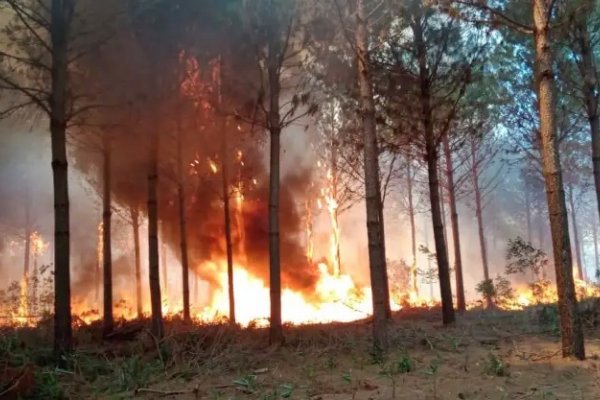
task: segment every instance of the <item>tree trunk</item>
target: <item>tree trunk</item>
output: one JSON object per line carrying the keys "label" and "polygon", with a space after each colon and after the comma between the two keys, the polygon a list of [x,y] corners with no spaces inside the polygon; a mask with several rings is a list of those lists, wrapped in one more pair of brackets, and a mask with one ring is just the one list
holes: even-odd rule
{"label": "tree trunk", "polygon": [[184,183],[182,137],[181,127],[178,125],[177,140],[177,156],[178,194],[179,227],[180,241],[180,248],[182,276],[183,320],[188,323],[191,322],[190,301],[189,272],[189,265],[187,239],[187,224],[185,198],[185,188]]}
{"label": "tree trunk", "polygon": [[408,201],[408,211],[411,229],[411,239],[412,261],[410,272],[412,290],[417,297],[419,295],[418,280],[417,250],[416,232],[415,215],[413,196],[413,187],[412,164],[412,157],[409,156],[407,163],[407,179]]}
{"label": "tree trunk", "polygon": [[103,140],[103,308],[104,312],[103,317],[103,335],[105,336],[111,333],[114,329],[113,306],[112,260],[111,235],[111,219],[112,215],[111,202],[111,156],[110,141],[106,136]]}
{"label": "tree trunk", "polygon": [[151,139],[148,181],[148,221],[149,271],[149,282],[151,302],[152,320],[152,334],[157,338],[162,338],[164,333],[162,315],[162,303],[161,299],[159,245],[158,236],[158,198],[157,194],[158,178],[158,133],[153,132]]}
{"label": "tree trunk", "polygon": [[104,238],[103,229],[103,224],[101,221],[97,229],[97,240],[96,255],[95,274],[94,279],[95,299],[98,303],[100,301],[99,297],[101,289],[102,284],[102,280],[101,276],[102,272],[103,248],[103,236]]}
{"label": "tree trunk", "polygon": [[434,236],[442,305],[443,321],[445,325],[455,322],[448,257],[445,239],[443,217],[441,211],[438,171],[438,141],[435,136],[431,103],[431,90],[429,78],[429,72],[427,64],[426,51],[420,19],[412,25],[419,64],[419,70],[421,117],[425,135],[425,156],[427,164],[429,189]]}
{"label": "tree trunk", "polygon": [[51,70],[50,123],[54,196],[55,240],[54,263],[55,267],[54,284],[55,301],[54,312],[54,349],[60,364],[64,364],[62,355],[72,350],[72,338],[70,290],[70,222],[68,184],[68,167],[66,145],[67,115],[68,59],[68,38],[70,25],[74,7],[73,0],[52,0],[50,30],[52,54]]}
{"label": "tree trunk", "polygon": [[466,306],[462,266],[459,225],[454,180],[454,169],[448,137],[445,135],[443,139],[443,143],[446,165],[446,173],[448,196],[450,209],[450,213],[454,250],[455,272],[456,285],[457,307],[458,311],[466,311]]}
{"label": "tree trunk", "polygon": [[533,0],[533,12],[535,52],[535,76],[538,99],[540,126],[542,166],[544,172],[556,275],[562,340],[562,351],[563,357],[573,356],[579,359],[585,359],[585,354],[582,324],[579,314],[572,270],[572,259],[568,227],[568,221],[558,146],[555,117],[554,80],[553,61],[551,51],[552,45],[550,41],[550,10],[545,0]]}
{"label": "tree trunk", "polygon": [[[478,161],[476,155],[476,146],[474,141],[471,141],[471,171],[475,200],[476,215],[478,226],[478,232],[484,277],[485,280],[490,280],[489,267],[487,253],[487,248],[484,229],[482,195],[479,182],[479,174]],[[491,306],[491,299],[488,299],[488,306]]]}
{"label": "tree trunk", "polygon": [[[229,309],[229,321],[232,325],[236,325],[234,278],[233,249],[231,226],[230,199],[229,176],[229,156],[228,129],[225,117],[220,117],[221,144],[222,184],[222,192],[224,207],[224,225],[226,244],[227,267],[228,283]],[[222,56],[219,56],[218,73],[218,101],[219,107],[222,107],[222,75],[223,61]],[[277,118],[279,121],[279,114]]]}
{"label": "tree trunk", "polygon": [[531,210],[531,202],[529,190],[526,185],[524,189],[525,197],[526,214],[527,230],[527,239],[529,243],[532,243],[532,231]]}
{"label": "tree trunk", "polygon": [[136,302],[137,318],[141,319],[143,315],[142,301],[141,270],[141,259],[140,240],[139,227],[140,229],[139,212],[137,206],[131,206],[130,211],[132,222],[133,231],[134,249],[135,276],[136,292]]}
{"label": "tree trunk", "polygon": [[574,191],[572,185],[569,185],[568,190],[568,195],[569,203],[571,211],[571,222],[573,229],[573,235],[576,258],[578,278],[585,281],[580,242],[579,237],[579,232],[577,220],[576,207],[574,197]]}
{"label": "tree trunk", "polygon": [[357,0],[356,5],[356,51],[358,74],[358,83],[360,94],[360,117],[364,138],[363,148],[364,152],[364,170],[369,261],[372,293],[373,311],[373,334],[375,347],[383,349],[387,348],[387,318],[389,306],[389,293],[386,293],[387,285],[385,250],[383,232],[383,227],[378,155],[378,148],[375,116],[375,110],[368,52],[368,32],[364,0]]}
{"label": "tree trunk", "polygon": [[26,205],[25,214],[25,228],[24,235],[25,233],[24,254],[24,261],[23,276],[26,280],[29,275],[30,268],[31,250],[31,237],[32,233],[29,201]]}
{"label": "tree trunk", "polygon": [[280,235],[279,230],[280,206],[280,146],[281,126],[279,96],[280,92],[280,59],[282,50],[277,38],[273,37],[269,44],[268,53],[268,73],[270,98],[269,111],[270,155],[269,211],[269,249],[270,261],[269,265],[270,277],[270,343],[277,345],[283,344],[284,339],[283,334],[281,300],[281,277],[280,254]]}
{"label": "tree trunk", "polygon": [[227,265],[228,285],[229,307],[229,322],[234,325],[236,324],[235,302],[234,281],[233,250],[231,227],[229,181],[229,155],[227,132],[226,123],[221,123],[221,135],[222,139],[221,148],[222,172],[222,192],[224,208],[224,225],[226,244]]}
{"label": "tree trunk", "polygon": [[594,62],[594,57],[590,34],[587,24],[587,17],[594,11],[586,8],[580,11],[583,13],[576,29],[577,42],[581,58],[579,65],[583,81],[583,92],[585,103],[585,109],[588,119],[590,127],[592,150],[593,170],[598,212],[600,216],[600,115],[598,107],[598,86],[597,74]]}

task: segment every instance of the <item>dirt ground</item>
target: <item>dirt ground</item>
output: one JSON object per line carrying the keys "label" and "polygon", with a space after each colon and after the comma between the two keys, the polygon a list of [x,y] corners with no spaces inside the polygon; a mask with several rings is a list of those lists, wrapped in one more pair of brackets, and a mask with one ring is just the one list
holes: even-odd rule
{"label": "dirt ground", "polygon": [[[184,354],[165,369],[164,376],[154,376],[146,387],[107,396],[99,395],[93,398],[189,399],[277,399],[281,398],[323,400],[412,399],[600,399],[600,329],[589,326],[586,332],[587,361],[562,360],[555,314],[537,309],[519,312],[473,311],[459,317],[456,326],[441,327],[439,313],[435,311],[402,312],[395,316],[390,332],[391,350],[385,355],[372,351],[369,345],[370,324],[366,321],[343,325],[339,324],[313,327],[289,327],[286,346],[276,349],[265,346],[265,332],[261,330],[241,331],[231,337],[230,333],[214,333],[202,335],[203,349],[212,348],[211,353],[193,352],[194,345],[187,345],[183,339],[173,340],[179,347],[173,353]],[[85,387],[72,396],[86,398]],[[188,361],[196,356],[200,358],[193,364]]]}

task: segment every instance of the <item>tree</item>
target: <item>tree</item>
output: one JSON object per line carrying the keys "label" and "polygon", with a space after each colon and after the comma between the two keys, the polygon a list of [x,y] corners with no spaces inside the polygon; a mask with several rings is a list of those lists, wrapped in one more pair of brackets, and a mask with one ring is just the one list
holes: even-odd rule
{"label": "tree", "polygon": [[389,293],[387,286],[386,262],[383,229],[381,188],[379,178],[378,149],[375,115],[375,108],[369,51],[368,13],[363,0],[356,0],[356,42],[355,47],[358,72],[358,85],[360,93],[360,107],[361,125],[364,136],[363,147],[366,207],[370,270],[373,304],[373,333],[375,345],[381,348],[387,348],[387,317],[389,306]]}
{"label": "tree", "polygon": [[545,183],[551,231],[561,320],[562,350],[563,357],[573,356],[580,359],[585,359],[583,331],[579,315],[572,271],[572,259],[567,214],[560,159],[555,110],[555,79],[552,34],[557,2],[545,0],[532,0],[527,5],[514,2],[513,6],[526,6],[531,19],[532,26],[529,21],[522,22],[512,14],[493,7],[486,2],[479,2],[468,0],[458,0],[454,3],[465,4],[479,9],[497,24],[503,24],[516,31],[530,35],[533,41],[534,77],[535,90],[537,97],[537,108],[539,120],[539,146]]}

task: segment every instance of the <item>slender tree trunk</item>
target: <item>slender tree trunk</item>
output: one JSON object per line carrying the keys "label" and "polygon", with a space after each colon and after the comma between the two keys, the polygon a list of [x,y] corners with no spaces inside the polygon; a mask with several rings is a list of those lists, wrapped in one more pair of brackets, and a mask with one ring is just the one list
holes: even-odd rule
{"label": "slender tree trunk", "polygon": [[61,355],[72,351],[72,338],[70,288],[70,222],[68,184],[68,167],[66,145],[67,115],[68,59],[68,42],[69,28],[74,8],[74,0],[52,0],[50,30],[52,54],[51,69],[50,123],[54,193],[55,229],[55,247],[54,262],[55,266],[54,287],[55,298],[54,317],[54,349],[60,364],[65,364]]}
{"label": "slender tree trunk", "polygon": [[413,195],[413,187],[412,164],[412,159],[409,155],[407,162],[407,179],[408,201],[408,211],[411,229],[411,239],[412,261],[410,272],[411,276],[411,282],[412,290],[417,297],[419,293],[418,282],[417,248],[416,235],[415,213]]}
{"label": "slender tree trunk", "polygon": [[527,234],[528,242],[532,244],[532,232],[531,211],[531,205],[530,194],[528,189],[526,186],[525,190],[526,212],[527,230]]}
{"label": "slender tree trunk", "polygon": [[189,272],[189,265],[187,239],[187,221],[186,214],[185,193],[183,164],[182,133],[180,125],[178,126],[177,139],[177,164],[178,184],[177,188],[178,192],[179,229],[180,239],[180,248],[182,275],[183,318],[186,323],[191,322],[190,301]]}
{"label": "slender tree trunk", "polygon": [[222,173],[222,193],[224,205],[224,225],[226,244],[227,265],[228,283],[229,307],[229,322],[234,325],[236,324],[235,302],[234,281],[233,250],[231,227],[230,200],[229,185],[229,155],[227,132],[227,128],[224,123],[220,125],[222,129],[221,135],[222,139],[221,147]]}
{"label": "slender tree trunk", "polygon": [[448,137],[444,135],[443,143],[446,165],[446,174],[451,223],[454,249],[455,273],[456,285],[457,307],[458,311],[466,311],[466,306],[462,266],[462,261],[460,241],[459,223],[456,200],[454,177],[454,169]]}
{"label": "slender tree trunk", "polygon": [[158,233],[158,198],[157,194],[158,184],[158,132],[152,133],[151,142],[148,179],[148,226],[149,264],[149,282],[151,302],[152,320],[152,334],[157,338],[162,338],[164,333],[162,315],[162,303],[161,299],[159,246]]}
{"label": "slender tree trunk", "polygon": [[444,231],[443,217],[441,211],[438,171],[438,141],[435,136],[431,103],[431,91],[427,58],[421,23],[421,18],[412,25],[419,64],[420,97],[421,109],[421,117],[425,135],[425,156],[427,164],[430,201],[435,244],[442,304],[443,321],[445,325],[453,323],[455,319],[453,304],[449,264]]}
{"label": "slender tree trunk", "polygon": [[[583,92],[585,103],[585,110],[589,121],[591,137],[593,168],[594,180],[598,211],[600,216],[600,114],[598,104],[598,92],[599,88],[596,68],[594,64],[594,57],[590,34],[587,24],[588,18],[594,11],[586,7],[586,9],[581,10],[582,14],[576,28],[576,35],[578,48],[581,58],[579,65],[580,70],[583,80]],[[593,2],[589,1],[590,7]]]}
{"label": "slender tree trunk", "polygon": [[[443,224],[444,226],[443,232],[444,236],[445,245],[448,250],[449,247],[448,242],[447,223],[446,202],[444,197],[443,182],[439,185],[440,187],[440,206]],[[438,178],[440,181],[443,176],[442,167],[442,162],[438,157]]]}
{"label": "slender tree trunk", "polygon": [[103,307],[104,312],[103,317],[103,335],[105,336],[111,333],[114,329],[113,306],[112,260],[111,232],[112,222],[111,193],[111,156],[110,141],[106,136],[103,140]]}
{"label": "slender tree trunk", "polygon": [[471,142],[471,168],[472,180],[475,198],[476,216],[478,224],[478,232],[480,247],[484,277],[485,280],[490,280],[489,267],[487,253],[487,248],[484,229],[482,195],[479,182],[479,174],[478,161],[476,157],[476,146],[473,140]]}
{"label": "slender tree trunk", "polygon": [[273,37],[269,44],[268,53],[268,70],[270,101],[269,107],[270,163],[269,206],[269,217],[270,291],[271,308],[270,327],[270,344],[281,345],[284,341],[282,322],[281,295],[280,235],[279,230],[280,208],[280,147],[281,123],[279,97],[280,93],[280,59],[282,50],[277,38]]}
{"label": "slender tree trunk", "polygon": [[[484,229],[482,197],[479,181],[478,161],[476,157],[476,149],[474,141],[471,141],[471,152],[472,172],[471,170],[475,198],[476,216],[478,227],[478,233],[483,270],[484,276],[484,280],[489,281],[491,280],[489,271],[489,267],[487,253],[487,247]],[[486,296],[487,307],[491,309],[494,305],[492,297]]]}
{"label": "slender tree trunk", "polygon": [[[224,225],[226,244],[227,267],[228,283],[229,309],[229,321],[232,325],[236,325],[234,278],[233,247],[231,224],[230,199],[229,155],[228,130],[226,120],[223,116],[220,120],[221,142],[222,192],[224,208]],[[222,107],[222,71],[223,63],[222,56],[219,56],[218,73],[218,101],[219,107]]]}
{"label": "slender tree trunk", "polygon": [[135,280],[136,288],[136,302],[137,318],[141,319],[143,315],[142,300],[141,271],[141,261],[140,238],[140,224],[139,211],[137,206],[131,206],[130,211],[132,221],[134,245]]}
{"label": "slender tree trunk", "polygon": [[576,207],[574,197],[574,191],[572,185],[569,185],[567,191],[568,195],[568,199],[571,212],[571,222],[573,229],[573,235],[577,267],[578,278],[585,281],[585,277],[584,273],[582,257],[579,236],[579,232],[577,220]]}
{"label": "slender tree trunk", "polygon": [[378,148],[375,116],[375,110],[368,52],[368,32],[365,7],[363,0],[357,0],[356,5],[356,51],[358,74],[358,83],[360,94],[360,117],[364,138],[364,160],[366,211],[370,271],[373,307],[373,334],[375,346],[383,349],[387,347],[387,318],[389,306],[389,291],[387,294],[387,278],[382,214],[381,193],[378,158]]}
{"label": "slender tree trunk", "polygon": [[102,276],[103,244],[103,240],[104,236],[103,231],[103,224],[102,222],[98,225],[97,232],[97,240],[96,255],[95,274],[94,279],[95,299],[98,303],[100,301],[99,297],[100,295],[102,283]]}
{"label": "slender tree trunk", "polygon": [[539,112],[542,163],[545,180],[551,231],[559,301],[559,309],[561,324],[562,348],[563,357],[573,356],[579,359],[585,359],[585,353],[582,324],[579,314],[572,270],[572,259],[568,227],[568,221],[558,146],[555,117],[554,79],[553,62],[551,51],[552,45],[550,41],[550,11],[546,0],[533,0],[534,41],[535,45],[535,73]]}

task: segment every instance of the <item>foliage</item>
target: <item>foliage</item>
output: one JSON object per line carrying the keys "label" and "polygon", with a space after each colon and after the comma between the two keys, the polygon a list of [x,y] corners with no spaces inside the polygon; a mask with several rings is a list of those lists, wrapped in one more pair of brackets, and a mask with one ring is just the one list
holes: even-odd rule
{"label": "foliage", "polygon": [[490,279],[481,281],[476,287],[476,291],[481,294],[484,300],[490,300],[497,305],[501,305],[508,302],[514,298],[514,292],[508,279],[500,275],[498,275],[494,280]]}
{"label": "foliage", "polygon": [[548,257],[544,251],[534,248],[532,244],[519,237],[508,240],[508,244],[506,252],[506,259],[507,263],[505,269],[507,274],[514,274],[531,272],[537,277],[545,273],[545,271],[549,263]]}
{"label": "foliage", "polygon": [[493,354],[490,354],[486,362],[485,367],[485,372],[489,375],[493,376],[504,377],[509,376],[508,365],[499,357]]}

